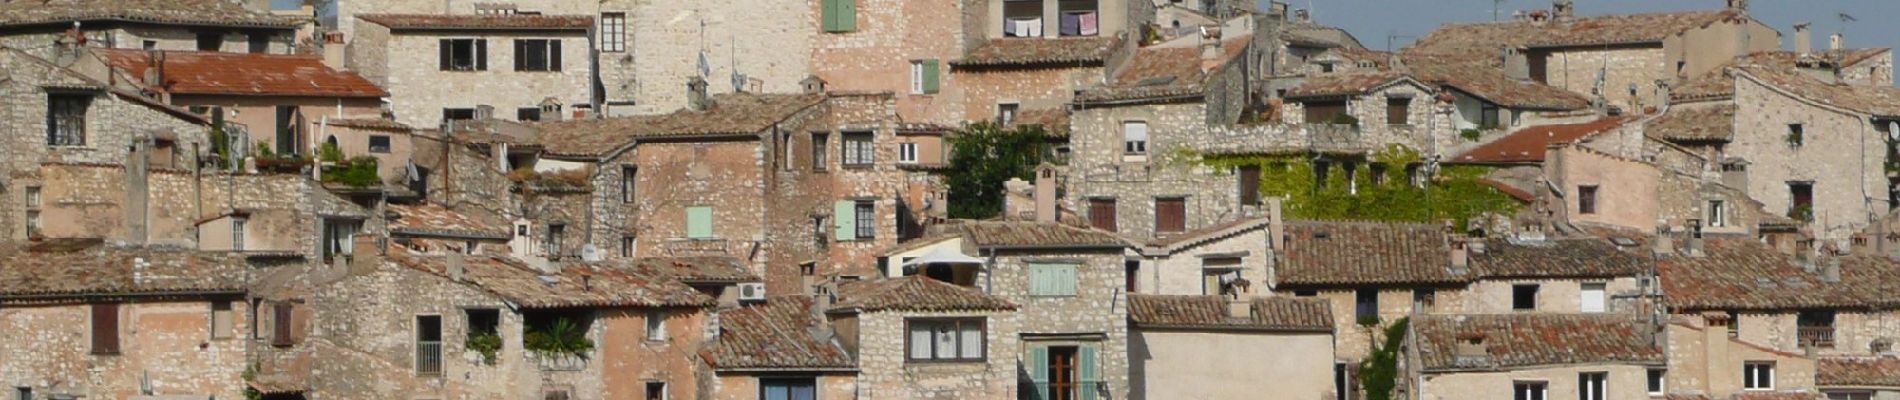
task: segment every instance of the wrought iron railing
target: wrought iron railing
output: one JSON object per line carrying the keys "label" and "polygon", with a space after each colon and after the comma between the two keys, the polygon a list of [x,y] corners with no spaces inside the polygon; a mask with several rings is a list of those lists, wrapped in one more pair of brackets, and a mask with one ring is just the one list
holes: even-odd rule
{"label": "wrought iron railing", "polygon": [[1835,329],[1830,326],[1801,326],[1796,329],[1801,346],[1811,346],[1819,348],[1832,348],[1835,344]]}
{"label": "wrought iron railing", "polygon": [[1020,393],[1020,398],[1024,400],[1110,400],[1107,382],[1098,380],[1089,380],[1087,381],[1059,382],[1037,382],[1029,381],[1021,382]]}
{"label": "wrought iron railing", "polygon": [[433,376],[442,374],[442,343],[438,341],[419,341],[416,345],[416,362],[415,367],[418,375]]}

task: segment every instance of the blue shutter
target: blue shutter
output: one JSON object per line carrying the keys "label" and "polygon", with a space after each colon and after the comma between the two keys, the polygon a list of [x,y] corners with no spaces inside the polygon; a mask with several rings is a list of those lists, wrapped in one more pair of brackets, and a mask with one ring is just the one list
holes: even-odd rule
{"label": "blue shutter", "polygon": [[1029,294],[1033,296],[1046,296],[1051,294],[1049,271],[1049,265],[1032,263],[1028,265],[1029,285]]}
{"label": "blue shutter", "polygon": [[1098,387],[1096,381],[1100,379],[1096,359],[1096,348],[1092,345],[1078,346],[1078,389],[1080,400],[1098,400]]}
{"label": "blue shutter", "polygon": [[1033,400],[1043,400],[1049,398],[1048,388],[1047,384],[1049,380],[1048,373],[1048,355],[1046,347],[1038,346],[1031,346],[1029,356],[1028,367],[1034,392]]}

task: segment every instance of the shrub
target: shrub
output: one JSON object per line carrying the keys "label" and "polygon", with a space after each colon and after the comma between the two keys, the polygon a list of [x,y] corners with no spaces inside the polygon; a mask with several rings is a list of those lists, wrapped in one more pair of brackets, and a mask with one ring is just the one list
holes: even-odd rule
{"label": "shrub", "polygon": [[497,355],[502,346],[502,340],[496,332],[477,331],[470,334],[466,342],[466,347],[470,350],[476,351],[482,355],[486,364],[493,365],[496,361]]}
{"label": "shrub", "polygon": [[538,353],[560,355],[580,355],[593,350],[593,342],[585,336],[585,330],[568,318],[560,318],[544,326],[529,326],[524,336],[524,348]]}
{"label": "shrub", "polygon": [[1360,383],[1365,392],[1367,400],[1390,400],[1399,378],[1398,362],[1409,322],[1408,318],[1401,317],[1383,330],[1383,340],[1371,341],[1371,351],[1359,366]]}
{"label": "shrub", "polygon": [[1472,128],[1468,128],[1460,131],[1460,136],[1466,140],[1474,142],[1479,141],[1482,135],[1482,130]]}
{"label": "shrub", "polygon": [[317,152],[319,160],[326,162],[337,163],[344,161],[344,154],[336,144],[326,141],[319,147]]}
{"label": "shrub", "polygon": [[366,187],[380,184],[377,159],[369,156],[359,156],[348,160],[343,164],[326,168],[323,175],[323,181],[341,183],[356,187]]}

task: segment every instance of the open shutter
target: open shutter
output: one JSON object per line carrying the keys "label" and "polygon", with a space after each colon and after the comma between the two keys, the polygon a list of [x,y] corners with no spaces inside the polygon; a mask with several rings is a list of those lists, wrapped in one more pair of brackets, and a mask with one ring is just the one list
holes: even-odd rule
{"label": "open shutter", "polygon": [[939,93],[939,72],[940,68],[938,59],[928,59],[922,61],[923,75],[923,88],[925,93]]}
{"label": "open shutter", "polygon": [[855,240],[856,236],[856,228],[855,201],[845,200],[834,202],[834,210],[833,217],[835,229],[835,239],[839,241]]}
{"label": "open shutter", "polygon": [[487,70],[487,61],[488,57],[487,52],[486,39],[474,39],[475,51],[475,64],[476,70],[483,71]]}
{"label": "open shutter", "polygon": [[560,71],[562,68],[562,61],[561,57],[562,53],[562,41],[557,39],[549,41],[548,55],[549,63],[549,71]]}
{"label": "open shutter", "polygon": [[856,0],[837,0],[840,3],[837,23],[839,32],[848,32],[856,30]]}
{"label": "open shutter", "polygon": [[1096,382],[1100,379],[1096,359],[1096,348],[1091,345],[1078,346],[1078,364],[1077,368],[1078,380],[1077,390],[1079,400],[1098,400],[1098,386]]}
{"label": "open shutter", "polygon": [[439,42],[439,69],[445,71],[452,69],[452,49],[453,45],[450,39],[441,39]]}
{"label": "open shutter", "polygon": [[1031,346],[1028,363],[1030,375],[1035,392],[1034,397],[1035,400],[1044,400],[1049,399],[1048,352],[1047,348],[1042,346]]}
{"label": "open shutter", "polygon": [[92,305],[92,353],[102,355],[115,355],[120,353],[119,305],[115,303],[103,303]]}

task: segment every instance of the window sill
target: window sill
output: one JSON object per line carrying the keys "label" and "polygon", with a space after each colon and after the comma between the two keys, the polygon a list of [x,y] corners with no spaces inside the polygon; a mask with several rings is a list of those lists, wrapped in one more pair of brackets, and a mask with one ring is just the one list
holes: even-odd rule
{"label": "window sill", "polygon": [[875,164],[849,164],[841,166],[841,169],[846,170],[869,170],[874,168]]}
{"label": "window sill", "polygon": [[937,365],[979,364],[987,362],[987,359],[907,359],[904,361],[908,364]]}

